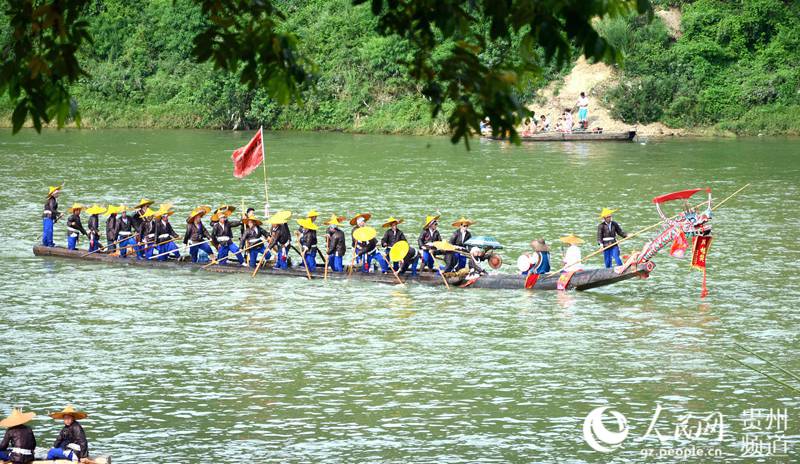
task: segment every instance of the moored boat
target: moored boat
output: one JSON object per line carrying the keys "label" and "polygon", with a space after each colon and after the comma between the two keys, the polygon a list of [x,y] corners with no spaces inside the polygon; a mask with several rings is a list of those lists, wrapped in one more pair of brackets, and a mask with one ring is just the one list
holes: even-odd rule
{"label": "moored boat", "polygon": [[[53,257],[73,259],[84,261],[172,269],[201,270],[224,273],[252,273],[252,269],[233,264],[207,266],[180,260],[159,261],[124,258],[99,253],[89,254],[84,250],[71,250],[61,247],[47,247],[39,245],[33,247],[34,255],[42,257]],[[591,269],[575,272],[564,289],[586,290],[612,284],[637,277],[646,278],[655,266],[650,262],[631,267],[624,272],[618,273],[613,269]],[[470,284],[468,288],[511,289],[524,289],[526,279],[523,275],[498,273],[485,275]],[[391,284],[397,283],[393,274],[352,272],[349,277],[347,273],[328,272],[327,278],[334,280],[342,280],[350,278],[355,280]],[[436,286],[444,286],[443,279],[437,274],[429,272],[414,276],[406,275],[401,277],[405,282]],[[272,270],[269,264],[263,268],[269,270],[258,274],[264,276],[281,276],[307,278],[305,268],[295,267],[283,270]],[[533,290],[557,290],[560,273],[553,275],[544,275],[536,281]],[[449,285],[458,286],[465,283],[465,275],[457,273],[446,274]],[[310,273],[313,280],[323,280],[324,269],[318,269]]]}
{"label": "moored boat", "polygon": [[[632,141],[636,135],[636,131],[611,132],[599,132],[585,131],[563,132],[547,132],[537,133],[526,136],[520,136],[521,142],[538,142],[561,141]],[[500,138],[494,137],[487,137],[493,140],[501,140]]]}

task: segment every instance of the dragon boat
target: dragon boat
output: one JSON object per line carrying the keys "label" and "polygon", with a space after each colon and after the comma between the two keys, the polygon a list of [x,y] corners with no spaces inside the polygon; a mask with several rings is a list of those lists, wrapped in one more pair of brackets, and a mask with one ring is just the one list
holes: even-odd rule
{"label": "dragon boat", "polygon": [[[34,256],[52,258],[63,258],[89,262],[171,269],[178,269],[228,273],[251,274],[253,269],[235,264],[210,265],[194,263],[187,260],[138,260],[134,257],[125,258],[99,253],[87,254],[86,250],[71,250],[61,247],[49,247],[38,245],[33,247]],[[586,290],[612,284],[634,278],[647,278],[655,266],[654,263],[648,261],[628,268],[620,274],[613,269],[587,269],[573,273],[567,282],[562,281],[562,289]],[[469,282],[469,288],[508,289],[526,289],[526,276],[505,273],[487,274],[474,281],[468,281],[466,272],[445,273],[448,285],[458,287]],[[353,272],[348,275],[347,271],[341,273],[327,272],[327,278],[331,280],[345,280],[349,278],[354,280],[390,284],[397,284],[393,274]],[[297,266],[282,270],[272,269],[271,263],[267,263],[257,275],[270,277],[293,277],[307,279],[305,268]],[[407,275],[401,276],[403,282],[434,286],[445,286],[444,281],[438,273],[424,272],[415,276]],[[543,275],[537,281],[531,290],[558,290],[561,274],[549,275]],[[323,268],[310,273],[313,280],[323,280],[325,277]]]}
{"label": "dragon boat", "polygon": [[[607,141],[628,142],[633,140],[636,135],[636,131],[608,132],[604,132],[600,131],[596,132],[588,131],[576,131],[572,132],[544,132],[520,137],[521,142],[547,142],[570,141]],[[495,140],[503,140],[498,137],[486,137]]]}

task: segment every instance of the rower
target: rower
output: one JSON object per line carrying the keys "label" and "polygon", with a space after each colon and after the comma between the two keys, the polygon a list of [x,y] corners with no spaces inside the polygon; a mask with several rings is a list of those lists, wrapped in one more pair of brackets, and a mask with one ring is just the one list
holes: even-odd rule
{"label": "rower", "polygon": [[135,206],[135,210],[130,219],[132,223],[134,231],[136,232],[136,244],[135,248],[137,256],[137,259],[142,259],[145,253],[144,238],[142,231],[143,224],[148,219],[144,216],[148,209],[148,207],[154,203],[153,201],[146,199],[141,199],[139,203]]}
{"label": "rower", "polygon": [[187,218],[187,222],[186,231],[183,239],[183,243],[189,246],[189,252],[193,263],[198,262],[198,254],[200,250],[210,256],[214,253],[207,241],[211,239],[209,234],[202,222],[202,216],[210,212],[210,208],[202,206],[193,210]]}
{"label": "rower", "polygon": [[[276,218],[280,213],[276,213],[270,220],[271,227],[270,234],[273,241],[273,245],[277,250],[277,255],[275,264],[273,269],[288,269],[288,250],[291,245],[291,234],[287,223],[289,218],[284,216]],[[269,259],[271,254],[268,249],[266,259]]]}
{"label": "rower", "polygon": [[543,238],[539,238],[531,241],[530,245],[533,250],[533,253],[525,253],[528,257],[527,262],[529,265],[527,270],[522,271],[522,275],[547,273],[551,271],[550,262],[550,249]]}
{"label": "rower", "polygon": [[366,222],[372,217],[371,213],[360,213],[349,220],[350,225],[354,226],[351,231],[351,244],[356,258],[355,261],[361,271],[369,272],[372,259],[374,259],[376,254],[375,250],[377,246],[377,240],[374,238],[367,242],[357,242],[353,235],[356,230],[365,226]]}
{"label": "rower", "polygon": [[120,205],[117,218],[115,222],[115,232],[117,245],[120,251],[120,256],[124,258],[127,257],[128,250],[135,245],[132,222],[130,218],[126,213],[127,209],[125,205]]}
{"label": "rower", "polygon": [[228,219],[237,208],[228,205],[220,207],[212,216],[212,229],[211,236],[213,240],[217,245],[218,252],[217,257],[219,264],[226,264],[228,255],[231,251],[236,257],[240,265],[245,265],[244,261],[244,257],[239,248],[233,241],[232,228],[240,226],[242,222]]}
{"label": "rower", "polygon": [[54,443],[53,447],[48,451],[47,458],[49,460],[64,459],[76,462],[88,457],[88,442],[84,430],[78,421],[85,418],[89,415],[82,411],[76,410],[72,405],[68,405],[61,411],[49,414],[50,417],[56,420],[63,420],[64,425]]}
{"label": "rower", "polygon": [[143,251],[143,255],[145,259],[151,259],[155,250],[156,239],[155,226],[155,220],[154,216],[156,212],[147,206],[146,211],[142,216],[142,222],[140,228],[140,232],[141,240],[140,247]]}
{"label": "rower", "polygon": [[88,251],[92,252],[101,248],[99,226],[99,214],[104,213],[107,209],[95,204],[92,207],[88,208],[86,212],[90,215],[88,222],[89,236],[89,247]]}
{"label": "rower", "polygon": [[0,444],[0,462],[9,461],[13,463],[28,463],[34,461],[34,451],[36,447],[36,441],[32,429],[25,424],[34,418],[35,414],[32,412],[23,413],[21,409],[13,408],[11,414],[0,422],[0,427],[8,428],[7,429]]}
{"label": "rower", "polygon": [[259,253],[264,252],[265,248],[264,243],[269,236],[265,230],[261,228],[262,221],[258,220],[254,214],[252,208],[250,208],[247,215],[242,221],[245,227],[245,230],[242,236],[242,242],[246,244],[245,250],[249,251],[249,264],[251,268],[256,268],[258,261],[258,257]]}
{"label": "rower", "polygon": [[174,230],[171,223],[169,221],[169,217],[176,212],[169,207],[164,209],[160,209],[154,214],[155,224],[154,232],[158,243],[157,247],[158,261],[165,261],[169,258],[180,259],[180,253],[178,247],[175,243],[175,239],[180,237]]}
{"label": "rower", "polygon": [[418,264],[420,260],[420,254],[418,250],[410,246],[406,255],[402,261],[402,264],[398,273],[399,275],[403,275],[407,272],[410,267],[411,270],[411,276],[416,276],[418,269]]}
{"label": "rower", "polygon": [[50,186],[48,195],[44,206],[43,217],[43,224],[42,245],[49,247],[54,247],[55,245],[53,238],[53,224],[62,216],[58,211],[58,204],[57,199],[61,192],[61,187],[56,187]]}
{"label": "rower", "polygon": [[618,266],[622,264],[619,247],[617,243],[616,236],[627,237],[627,234],[622,230],[620,225],[612,219],[612,214],[618,210],[613,210],[604,207],[599,216],[604,220],[598,225],[597,232],[597,241],[599,246],[604,249],[603,253],[605,268],[612,268],[612,259]]}
{"label": "rower", "polygon": [[[462,217],[451,225],[457,229],[450,238],[449,243],[464,250],[465,250],[465,242],[471,238],[469,227],[474,224],[474,221]],[[449,272],[456,271],[463,268],[467,265],[467,258],[464,256],[454,251],[446,252],[446,267],[444,272]]]}
{"label": "rower", "polygon": [[116,228],[117,215],[120,210],[118,206],[109,205],[109,206],[105,214],[107,217],[105,224],[106,230],[106,237],[107,241],[106,252],[110,253],[114,251],[117,245],[115,242],[117,241]]}
{"label": "rower", "polygon": [[570,272],[582,270],[580,245],[584,243],[582,239],[572,234],[559,238],[562,243],[569,245],[564,254],[562,263],[565,272]]}
{"label": "rower", "polygon": [[[395,243],[402,241],[407,241],[403,232],[398,227],[403,221],[402,219],[398,219],[391,217],[381,226],[384,228],[388,228],[381,240],[381,247],[384,248],[385,258],[384,260],[386,267],[384,267],[384,263],[380,261],[384,256],[378,256],[378,260],[383,272],[388,272],[389,262],[388,256],[391,248]],[[397,267],[393,265],[395,271]]]}
{"label": "rower", "polygon": [[329,226],[327,234],[328,236],[327,245],[328,263],[330,268],[335,272],[343,272],[343,265],[342,261],[346,250],[345,236],[343,231],[338,227],[346,218],[333,214],[329,220],[323,223]]}
{"label": "rower", "polygon": [[246,230],[246,226],[245,221],[248,217],[255,214],[255,209],[249,206],[242,214],[240,224],[240,235],[239,248],[244,251],[246,247],[247,249],[247,244],[245,242],[244,235]]}
{"label": "rower", "polygon": [[441,236],[438,230],[438,220],[440,216],[436,215],[437,216],[427,216],[421,233],[418,239],[419,248],[422,252],[422,271],[427,267],[433,271],[435,269],[434,250],[430,245],[432,242],[441,241]]}
{"label": "rower", "polygon": [[301,253],[305,262],[303,263],[310,272],[316,271],[316,263],[317,247],[318,243],[317,238],[317,233],[318,227],[309,217],[296,220],[300,227],[300,234],[299,242],[301,246]]}
{"label": "rower", "polygon": [[68,244],[68,250],[76,250],[79,236],[80,233],[88,237],[87,233],[83,227],[81,222],[80,215],[85,206],[79,203],[74,203],[72,207],[68,209],[68,212],[72,214],[67,218]]}
{"label": "rower", "polygon": [[316,210],[312,208],[307,214],[306,218],[310,220],[311,222],[316,224],[316,221],[319,215],[319,214]]}

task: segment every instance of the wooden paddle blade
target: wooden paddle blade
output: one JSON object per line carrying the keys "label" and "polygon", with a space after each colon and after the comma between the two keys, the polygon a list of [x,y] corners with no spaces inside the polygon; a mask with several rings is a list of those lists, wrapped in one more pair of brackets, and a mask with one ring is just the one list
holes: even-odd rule
{"label": "wooden paddle blade", "polygon": [[391,262],[396,262],[403,261],[407,255],[410,249],[409,245],[407,241],[400,241],[395,243],[390,250],[389,257]]}
{"label": "wooden paddle blade", "polygon": [[455,251],[456,247],[448,242],[444,241],[436,241],[431,243],[432,246],[441,251]]}
{"label": "wooden paddle blade", "polygon": [[370,227],[364,226],[366,227],[361,227],[357,229],[353,232],[353,236],[356,241],[363,242],[367,242],[371,240],[376,237],[377,233],[376,229]]}

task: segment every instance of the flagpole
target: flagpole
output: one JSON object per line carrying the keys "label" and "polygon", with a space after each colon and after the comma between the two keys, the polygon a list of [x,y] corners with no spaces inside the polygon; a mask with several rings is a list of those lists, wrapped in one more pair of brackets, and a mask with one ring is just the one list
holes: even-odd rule
{"label": "flagpole", "polygon": [[265,199],[265,212],[268,217],[269,209],[268,186],[267,179],[266,158],[264,145],[263,126],[261,126],[260,131],[262,151],[262,161],[264,177]]}

